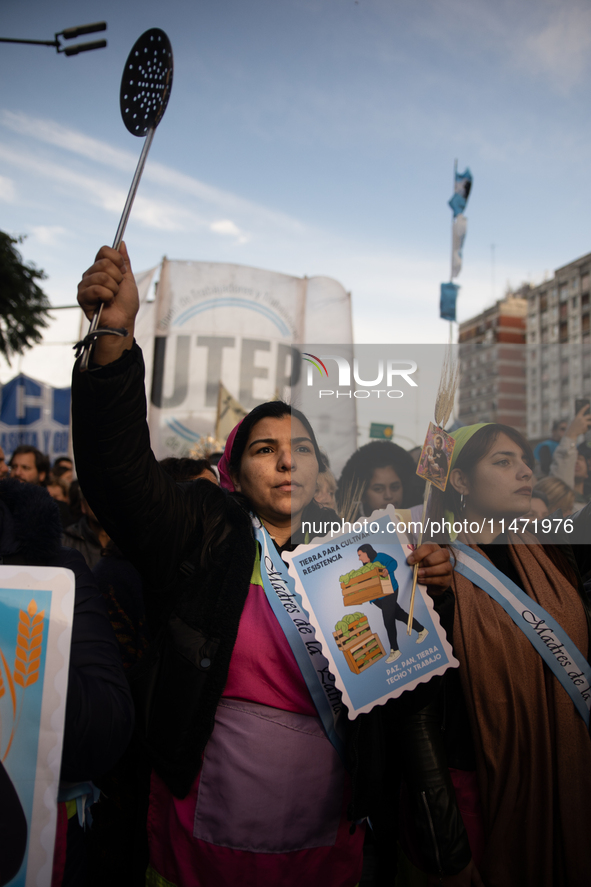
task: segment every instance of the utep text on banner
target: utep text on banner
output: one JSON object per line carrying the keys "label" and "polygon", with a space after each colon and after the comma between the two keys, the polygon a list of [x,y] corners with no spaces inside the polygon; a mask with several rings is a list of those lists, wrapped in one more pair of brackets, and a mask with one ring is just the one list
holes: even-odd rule
{"label": "utep text on banner", "polygon": [[49,455],[51,460],[58,456],[68,454],[70,413],[70,388],[59,389],[20,374],[3,386],[1,396],[0,419],[0,443],[8,459],[18,446],[23,444],[30,445]]}
{"label": "utep text on banner", "polygon": [[278,397],[292,399],[293,377],[293,344],[326,341],[327,331],[335,342],[352,342],[351,297],[338,282],[325,277],[301,278],[244,266],[202,262],[163,261],[155,303],[145,308],[153,319],[138,340],[148,358],[153,353],[152,374],[146,381],[149,400],[149,421],[152,446],[158,458],[187,455],[203,436],[211,435],[215,427],[221,385],[244,410],[249,411],[258,404]]}
{"label": "utep text on banner", "polygon": [[61,762],[71,636],[75,590],[75,577],[71,571],[61,568],[0,565],[0,788],[0,802],[3,820],[10,823],[11,842],[0,841],[2,884],[8,887],[50,887],[57,820],[57,800]]}

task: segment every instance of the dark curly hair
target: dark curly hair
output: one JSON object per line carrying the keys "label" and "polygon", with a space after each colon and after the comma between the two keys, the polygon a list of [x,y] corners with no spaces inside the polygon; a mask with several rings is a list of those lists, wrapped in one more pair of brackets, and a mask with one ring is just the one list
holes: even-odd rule
{"label": "dark curly hair", "polygon": [[172,457],[168,457],[160,461],[160,465],[163,470],[178,483],[191,481],[205,471],[209,471],[217,480],[215,472],[207,459],[195,459],[188,457],[180,458]]}
{"label": "dark curly hair", "polygon": [[416,474],[416,467],[411,455],[398,445],[390,441],[375,440],[365,445],[353,453],[345,465],[338,483],[337,498],[339,509],[354,497],[363,499],[376,469],[390,467],[396,472],[403,486],[403,494],[402,507],[408,508],[421,502],[423,491],[423,484]]}

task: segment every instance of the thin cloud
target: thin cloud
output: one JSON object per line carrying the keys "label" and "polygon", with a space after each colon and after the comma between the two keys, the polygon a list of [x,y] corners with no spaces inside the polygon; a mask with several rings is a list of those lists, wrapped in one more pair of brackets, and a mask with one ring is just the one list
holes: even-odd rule
{"label": "thin cloud", "polygon": [[[0,144],[0,160],[12,165],[28,173],[40,176],[65,187],[71,192],[79,196],[83,194],[91,204],[113,214],[120,214],[124,205],[127,193],[124,189],[108,184],[95,176],[82,174],[60,164],[23,151],[16,150]],[[147,227],[165,231],[185,231],[188,229],[203,228],[208,224],[204,218],[176,204],[137,195],[133,211],[135,220]]]}
{"label": "thin cloud", "polygon": [[233,221],[228,219],[216,221],[210,225],[210,230],[215,233],[225,236],[231,236],[236,237],[238,243],[242,244],[248,242],[249,238],[245,235]]}
{"label": "thin cloud", "polygon": [[16,188],[14,182],[10,179],[6,177],[0,176],[0,200],[9,203],[14,203],[16,200]]}
{"label": "thin cloud", "polygon": [[[137,155],[117,148],[72,129],[62,126],[54,121],[33,117],[21,112],[17,113],[4,110],[0,119],[2,124],[12,131],[68,151],[84,158],[122,172],[132,174],[137,164]],[[233,214],[239,213],[265,224],[279,225],[295,233],[302,233],[305,229],[301,223],[286,214],[280,213],[244,199],[232,193],[206,184],[195,178],[179,172],[160,163],[149,161],[144,172],[144,178],[157,185],[174,190],[185,197],[190,195],[224,213]]]}
{"label": "thin cloud", "polygon": [[547,26],[527,39],[525,45],[524,63],[539,72],[547,75],[561,92],[567,92],[584,78],[588,70],[591,45],[591,9],[587,6],[570,6],[566,4],[555,9]]}
{"label": "thin cloud", "polygon": [[65,228],[55,225],[57,226],[32,226],[31,231],[32,237],[39,241],[42,244],[48,246],[55,246],[62,241],[67,232]]}

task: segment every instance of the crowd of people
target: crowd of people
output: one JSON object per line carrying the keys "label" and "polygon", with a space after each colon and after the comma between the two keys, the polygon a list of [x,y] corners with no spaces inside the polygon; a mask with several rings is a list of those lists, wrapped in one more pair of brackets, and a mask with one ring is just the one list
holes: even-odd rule
{"label": "crowd of people", "polygon": [[[336,479],[305,415],[279,400],[255,407],[232,431],[217,465],[191,458],[156,460],[149,446],[141,351],[132,340],[138,295],[127,253],[104,247],[78,287],[80,304],[89,316],[103,302],[102,326],[128,333],[98,339],[89,372],[74,368],[72,393],[75,464],[65,455],[53,463],[32,446],[17,447],[7,464],[0,452],[0,552],[4,563],[61,564],[75,571],[76,595],[53,880],[54,887],[103,884],[172,887],[406,885],[574,887],[588,882],[591,860],[587,826],[591,812],[591,747],[586,670],[589,657],[591,550],[588,543],[591,491],[588,406],[555,427],[535,451],[516,429],[488,422],[453,431],[455,442],[446,490],[431,491],[430,518],[462,529],[418,539],[408,558],[430,596],[460,665],[351,721],[333,693],[328,727],[318,666],[303,662],[304,639],[288,635],[269,602],[268,588],[289,583],[282,555],[311,540],[302,527],[320,519],[353,521],[389,506],[415,522],[423,515],[424,482],[415,472],[421,450],[406,451],[390,441],[373,441],[354,452]],[[579,669],[570,689],[488,586],[530,602],[532,613],[543,613]],[[396,627],[409,619],[395,597],[390,608],[380,602],[390,644],[388,663],[400,657]],[[19,845],[0,840],[0,885],[19,863]],[[543,532],[536,522],[550,516],[571,519],[569,535]],[[369,543],[358,548],[362,564],[375,560],[377,552]],[[18,820],[0,811],[0,839]],[[512,521],[526,517],[533,523],[512,530]],[[427,631],[415,620],[412,626],[419,637]]]}

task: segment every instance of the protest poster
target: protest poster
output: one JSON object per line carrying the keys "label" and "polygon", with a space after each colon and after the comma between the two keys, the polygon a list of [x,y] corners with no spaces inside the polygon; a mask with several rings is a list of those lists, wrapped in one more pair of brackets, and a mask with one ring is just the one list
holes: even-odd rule
{"label": "protest poster", "polygon": [[309,545],[301,545],[292,553],[284,552],[295,587],[335,679],[351,718],[401,694],[459,664],[454,656],[425,587],[417,586],[411,635],[406,634],[413,577],[412,568],[405,562],[412,549],[405,536],[407,528],[391,506],[385,511],[375,512],[371,517],[340,525],[348,532],[316,539]]}
{"label": "protest poster", "polygon": [[71,571],[61,568],[0,565],[0,807],[11,838],[9,845],[0,847],[2,887],[50,887],[57,818],[57,799],[62,751],[75,587],[75,577]]}

